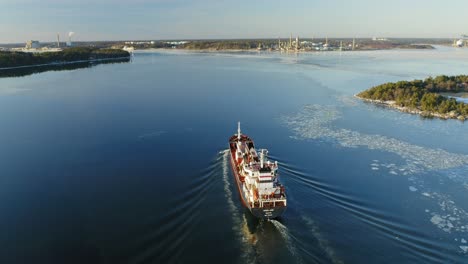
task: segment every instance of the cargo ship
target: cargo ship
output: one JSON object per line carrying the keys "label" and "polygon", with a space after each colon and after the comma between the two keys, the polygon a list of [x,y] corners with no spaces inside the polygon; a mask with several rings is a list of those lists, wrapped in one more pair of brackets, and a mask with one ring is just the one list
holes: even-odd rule
{"label": "cargo ship", "polygon": [[235,180],[242,204],[249,209],[249,210],[255,217],[268,220],[276,218],[282,215],[286,209],[287,205],[286,195],[284,186],[279,182],[278,175],[278,162],[268,160],[268,151],[265,149],[256,150],[252,139],[246,135],[241,134],[240,125],[239,121],[237,134],[230,137],[229,142],[231,158],[231,164]]}

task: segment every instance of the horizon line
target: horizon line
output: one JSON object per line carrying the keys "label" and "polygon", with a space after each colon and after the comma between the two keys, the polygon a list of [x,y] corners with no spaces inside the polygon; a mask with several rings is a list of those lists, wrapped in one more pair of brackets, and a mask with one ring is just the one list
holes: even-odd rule
{"label": "horizon line", "polygon": [[[117,42],[140,41],[201,41],[211,41],[234,40],[270,40],[285,39],[289,39],[289,37],[268,37],[264,38],[178,38],[156,39],[131,39],[109,40],[81,40],[73,41],[74,43],[97,42]],[[443,40],[451,40],[460,38],[440,37],[377,37],[389,40],[394,39],[411,39],[418,40],[416,39],[436,40],[434,39]],[[368,39],[372,40],[373,37],[302,37],[298,36],[299,38],[304,39],[327,39],[331,40],[338,39]],[[7,45],[22,44],[33,39],[29,39],[22,42],[10,42],[0,43],[0,45]],[[37,40],[43,43],[56,43],[56,41],[54,40],[43,41]],[[60,41],[60,43],[64,43],[67,41]],[[293,36],[294,39],[297,36]]]}

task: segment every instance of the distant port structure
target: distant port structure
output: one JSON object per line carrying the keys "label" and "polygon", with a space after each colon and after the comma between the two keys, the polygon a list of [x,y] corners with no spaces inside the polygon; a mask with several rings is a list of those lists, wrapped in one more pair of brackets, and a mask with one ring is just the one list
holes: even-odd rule
{"label": "distant port structure", "polygon": [[373,50],[396,49],[431,49],[435,48],[430,44],[437,44],[446,45],[452,43],[450,39],[392,39],[383,37],[365,38],[346,37],[348,38],[308,37],[303,38],[297,35],[289,34],[289,37],[282,37],[262,39],[204,39],[182,40],[130,41],[118,41],[110,43],[112,48],[119,48],[139,50],[140,49],[159,49],[157,48],[170,49],[203,50],[213,51],[234,50],[232,51],[250,50],[289,53],[311,52],[332,51],[350,51]]}
{"label": "distant port structure", "polygon": [[25,52],[32,53],[54,52],[55,52],[63,50],[62,49],[58,47],[54,47],[54,45],[46,45],[37,40],[28,40],[24,46],[25,47],[19,47],[11,48],[8,50],[15,51]]}
{"label": "distant port structure", "polygon": [[[261,40],[257,40],[257,50],[278,51],[287,53],[291,52],[295,53],[299,52],[328,51],[351,51],[374,50],[397,49],[433,49],[432,44],[446,45],[452,42],[448,39],[416,39],[394,38],[379,37],[365,38],[358,38],[354,37],[340,38],[319,37],[319,38],[311,37],[305,38],[295,37],[294,39],[292,34],[287,38],[278,37],[275,43],[271,39]],[[419,44],[421,43],[428,43],[426,44]]]}
{"label": "distant port structure", "polygon": [[155,49],[173,49],[196,50],[219,51],[263,51],[289,53],[333,51],[352,51],[375,50],[398,49],[433,49],[433,45],[443,45],[466,46],[468,38],[465,34],[459,39],[440,38],[430,39],[414,38],[416,39],[404,38],[368,37],[366,38],[359,37],[331,38],[324,36],[319,37],[311,36],[304,37],[297,35],[291,34],[287,37],[282,37],[259,39],[187,39],[135,40],[97,41],[77,41],[73,39],[75,33],[70,31],[66,33],[62,41],[59,33],[57,33],[56,40],[51,42],[39,42],[39,40],[31,40],[21,43],[4,44],[0,49],[4,51],[17,51],[34,53],[43,52],[58,51],[72,47],[85,47],[102,48],[121,49],[131,52],[136,50]]}
{"label": "distant port structure", "polygon": [[274,50],[282,52],[289,52],[312,51],[317,51],[348,50],[355,50],[357,46],[355,38],[351,39],[329,41],[328,37],[317,39],[311,38],[305,39],[301,41],[299,36],[296,36],[293,40],[292,33],[289,38],[290,39],[286,39],[279,37],[278,38],[277,44],[273,44],[259,43],[257,50],[268,50],[272,51]]}
{"label": "distant port structure", "polygon": [[462,34],[458,40],[456,39],[454,39],[453,46],[458,47],[467,47],[468,45],[468,35]]}
{"label": "distant port structure", "polygon": [[[5,51],[10,51],[34,53],[52,52],[56,52],[64,50],[61,46],[60,37],[60,33],[57,33],[56,40],[56,42],[52,42],[42,43],[38,40],[30,40],[26,41],[25,45],[22,47],[15,46],[10,48],[1,48],[0,50]],[[68,32],[68,39],[65,43],[65,45],[61,45],[65,48],[68,47],[73,47],[72,36],[76,33],[72,32]]]}
{"label": "distant port structure", "polygon": [[40,42],[36,40],[30,40],[26,42],[25,49],[36,49],[40,48]]}

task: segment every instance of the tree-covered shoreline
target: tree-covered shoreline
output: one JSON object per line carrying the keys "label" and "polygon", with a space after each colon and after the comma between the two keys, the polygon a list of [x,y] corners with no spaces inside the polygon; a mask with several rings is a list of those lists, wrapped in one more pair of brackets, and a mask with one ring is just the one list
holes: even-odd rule
{"label": "tree-covered shoreline", "polygon": [[88,68],[93,67],[99,65],[106,64],[125,63],[130,61],[130,58],[125,58],[121,59],[109,59],[97,61],[92,61],[80,62],[57,64],[46,65],[35,67],[23,67],[8,69],[0,70],[0,78],[21,77],[45,72],[54,71],[68,71],[72,70]]}
{"label": "tree-covered shoreline", "polygon": [[442,118],[457,118],[463,120],[468,118],[468,104],[456,101],[456,99],[443,96],[439,93],[455,93],[468,92],[468,75],[450,76],[441,75],[434,78],[430,77],[424,80],[402,81],[394,83],[387,83],[373,87],[356,95],[359,98],[389,105],[404,111],[416,113],[426,116],[434,116]]}
{"label": "tree-covered shoreline", "polygon": [[84,47],[78,47],[74,48],[68,48],[61,51],[55,52],[29,53],[28,52],[0,51],[0,68],[7,68],[54,64],[67,63],[78,61],[85,61],[100,60],[124,58],[129,58],[131,54],[126,51],[115,49],[103,49]]}

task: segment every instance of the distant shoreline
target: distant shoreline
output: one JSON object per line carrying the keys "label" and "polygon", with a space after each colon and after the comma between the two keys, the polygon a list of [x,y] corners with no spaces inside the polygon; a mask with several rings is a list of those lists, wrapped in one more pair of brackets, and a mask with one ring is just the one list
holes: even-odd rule
{"label": "distant shoreline", "polygon": [[73,61],[57,62],[42,64],[29,65],[10,67],[6,67],[0,68],[0,70],[9,70],[20,69],[36,67],[53,66],[59,66],[64,65],[81,63],[92,62],[108,61],[115,60],[120,60],[129,59],[129,57],[119,57],[117,58],[109,58],[97,59],[79,60]]}
{"label": "distant shoreline", "polygon": [[457,100],[457,95],[466,95],[468,92],[468,75],[463,75],[451,76],[442,75],[435,77],[429,77],[423,80],[403,81],[386,83],[370,88],[359,93],[353,96],[364,101],[394,108],[403,112],[414,114],[418,114],[424,117],[435,117],[443,119],[457,119],[463,121],[468,119],[468,103],[464,100]]}
{"label": "distant shoreline", "polygon": [[267,49],[261,49],[261,50],[253,48],[249,49],[214,49],[210,48],[204,49],[180,48],[149,48],[135,49],[134,53],[135,52],[154,51],[162,50],[167,51],[177,51],[200,52],[214,53],[219,52],[234,52],[232,53],[239,52],[266,52],[287,54],[310,53],[338,52],[356,52],[377,51],[400,50],[434,50],[437,48],[432,45],[426,45],[429,47],[425,48],[399,47],[385,48],[379,48],[371,49],[373,48],[366,49],[344,50],[335,49],[333,50],[297,50],[283,51]]}
{"label": "distant shoreline", "polygon": [[33,52],[11,51],[0,51],[0,70],[8,70],[21,69],[27,67],[38,67],[73,64],[73,63],[98,62],[102,62],[107,60],[128,58],[132,57],[130,53],[126,51],[117,49],[104,49],[92,47],[71,47],[59,51],[43,52]]}
{"label": "distant shoreline", "polygon": [[434,45],[449,45],[453,41],[442,39],[410,39],[362,38],[306,38],[285,38],[247,39],[224,39],[176,40],[172,41],[168,40],[150,41],[118,41],[106,44],[113,48],[127,48],[131,47],[137,50],[153,48],[172,48],[182,50],[197,50],[210,52],[215,51],[257,51],[286,52],[293,53],[300,52],[333,51],[355,51],[405,49],[434,49]]}
{"label": "distant shoreline", "polygon": [[402,106],[398,106],[395,101],[391,101],[377,100],[365,98],[355,95],[353,96],[355,97],[366,102],[384,106],[387,107],[395,109],[405,113],[408,113],[422,116],[423,117],[434,117],[442,119],[457,119],[461,121],[468,119],[468,116],[467,116],[456,115],[452,113],[440,114],[442,113],[423,111],[419,109]]}

